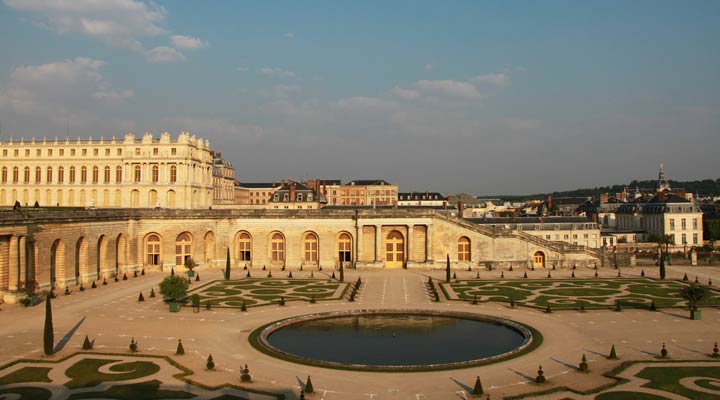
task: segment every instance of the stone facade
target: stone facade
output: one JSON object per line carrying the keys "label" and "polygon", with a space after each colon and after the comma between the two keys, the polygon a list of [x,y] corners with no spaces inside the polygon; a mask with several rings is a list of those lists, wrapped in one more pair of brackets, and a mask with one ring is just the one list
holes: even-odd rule
{"label": "stone facade", "polygon": [[121,140],[112,139],[86,140],[41,140],[0,142],[0,206],[11,206],[18,202],[23,206],[51,206],[105,208],[166,208],[203,209],[213,205],[213,158],[207,141],[183,132],[173,141],[168,133],[163,133],[158,140],[148,133],[138,139],[130,132]]}
{"label": "stone facade", "polygon": [[[453,268],[481,267],[504,268],[581,267],[600,265],[601,254],[595,249],[548,241],[515,230],[483,227],[430,210],[233,210],[107,209],[65,210],[39,208],[0,211],[0,291],[5,301],[13,301],[19,297],[42,290],[89,285],[94,280],[109,279],[119,274],[145,269],[183,269],[184,258],[191,257],[203,268],[223,268],[228,247],[233,269],[262,268],[337,267],[341,259],[349,266],[383,268],[444,268],[448,254]],[[460,242],[467,245],[466,251],[460,252]]]}

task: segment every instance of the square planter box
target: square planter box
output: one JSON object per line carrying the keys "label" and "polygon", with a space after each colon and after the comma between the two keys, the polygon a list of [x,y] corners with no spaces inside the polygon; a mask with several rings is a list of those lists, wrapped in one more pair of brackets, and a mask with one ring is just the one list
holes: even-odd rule
{"label": "square planter box", "polygon": [[181,308],[181,303],[171,302],[172,303],[168,303],[170,312],[179,312]]}
{"label": "square planter box", "polygon": [[700,310],[695,310],[697,311],[691,311],[691,319],[694,320],[701,320],[701,317],[702,315]]}

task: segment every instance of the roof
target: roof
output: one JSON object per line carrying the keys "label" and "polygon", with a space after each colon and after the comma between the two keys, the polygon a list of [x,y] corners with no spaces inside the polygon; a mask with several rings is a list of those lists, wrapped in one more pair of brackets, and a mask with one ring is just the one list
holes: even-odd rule
{"label": "roof", "polygon": [[550,216],[546,217],[519,217],[515,218],[507,217],[483,218],[468,218],[465,220],[481,225],[501,224],[514,223],[522,224],[541,223],[594,223],[594,221],[584,217],[561,217]]}
{"label": "roof", "polygon": [[242,182],[236,181],[236,185],[235,186],[252,189],[261,188],[276,188],[280,186],[278,183],[272,183],[266,182],[268,183],[258,182]]}
{"label": "roof", "polygon": [[348,182],[348,185],[366,186],[385,185],[393,185],[384,180],[380,179],[381,180],[355,180]]}

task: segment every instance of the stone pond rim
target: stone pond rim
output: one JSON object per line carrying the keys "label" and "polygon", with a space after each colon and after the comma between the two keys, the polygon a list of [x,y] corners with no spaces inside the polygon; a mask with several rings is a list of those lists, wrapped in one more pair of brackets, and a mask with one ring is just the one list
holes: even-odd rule
{"label": "stone pond rim", "polygon": [[[539,331],[527,325],[503,318],[481,314],[436,310],[406,309],[361,309],[330,312],[315,313],[296,316],[272,322],[255,329],[249,336],[250,344],[263,353],[283,360],[306,365],[335,369],[376,372],[419,372],[467,368],[490,364],[508,360],[526,354],[540,346],[543,340],[542,336]],[[306,322],[326,320],[336,318],[360,316],[364,317],[383,316],[388,317],[395,315],[401,317],[415,316],[422,317],[436,317],[466,320],[501,326],[522,336],[522,343],[511,350],[490,356],[452,363],[427,363],[415,365],[368,365],[320,360],[310,357],[297,355],[273,346],[268,339],[270,335],[284,328]],[[474,342],[470,342],[467,346],[472,346]],[[476,340],[483,340],[480,336]]]}

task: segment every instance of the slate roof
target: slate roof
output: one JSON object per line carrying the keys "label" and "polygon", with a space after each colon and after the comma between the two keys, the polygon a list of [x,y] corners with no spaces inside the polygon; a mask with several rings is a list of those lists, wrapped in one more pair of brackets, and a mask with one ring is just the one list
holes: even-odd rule
{"label": "slate roof", "polygon": [[379,185],[393,185],[384,180],[380,179],[381,180],[355,180],[348,182],[348,185],[366,186]]}

